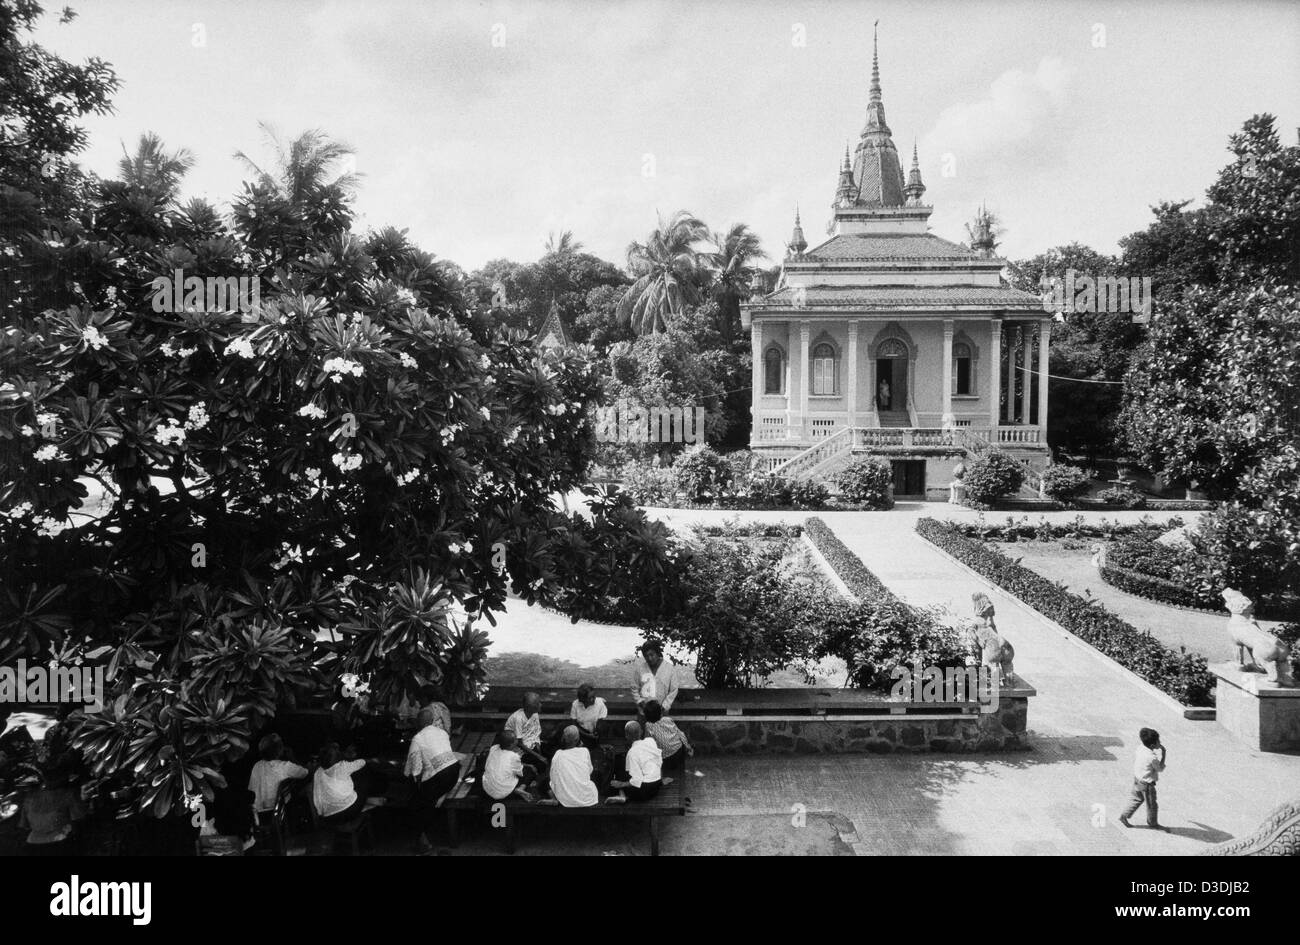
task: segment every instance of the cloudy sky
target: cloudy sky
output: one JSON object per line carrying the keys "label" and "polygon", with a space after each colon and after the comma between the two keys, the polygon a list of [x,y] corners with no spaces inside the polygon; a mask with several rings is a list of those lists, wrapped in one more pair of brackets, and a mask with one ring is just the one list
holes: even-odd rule
{"label": "cloudy sky", "polygon": [[490,258],[536,259],[549,232],[570,228],[589,250],[620,263],[629,240],[642,238],[660,214],[686,207],[718,230],[741,220],[756,228],[772,256],[780,257],[798,204],[811,242],[820,241],[846,139],[856,140],[864,119],[870,74],[872,21],[879,19],[885,113],[901,153],[918,143],[935,232],[956,240],[981,201],[1005,221],[1004,254],[1016,259],[1074,239],[1113,252],[1118,238],[1145,225],[1149,205],[1164,199],[1197,199],[1227,159],[1226,140],[1252,113],[1275,113],[1286,143],[1295,143],[1300,110],[1300,3],[915,2],[716,0],[705,2],[387,2],[71,0],[80,17],[67,26],[48,14],[36,38],[69,59],[97,55],[113,64],[123,82],[113,115],[91,120],[86,164],[106,176],[142,131],[152,130],[198,157],[186,190],[224,204],[244,179],[233,151],[268,155],[257,122],[266,121],[287,134],[317,127],[356,147],[356,170],[365,176],[356,202],[363,224],[405,226],[421,247],[473,269]]}

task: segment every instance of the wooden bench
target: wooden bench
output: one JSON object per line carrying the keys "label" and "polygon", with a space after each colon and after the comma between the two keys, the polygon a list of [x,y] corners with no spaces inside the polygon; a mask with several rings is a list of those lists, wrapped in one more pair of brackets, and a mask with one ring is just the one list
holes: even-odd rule
{"label": "wooden bench", "polygon": [[469,759],[456,786],[438,801],[437,806],[446,812],[450,842],[454,848],[458,843],[457,818],[460,812],[477,813],[490,818],[503,812],[505,819],[503,829],[507,853],[513,854],[516,848],[519,821],[526,818],[609,817],[644,821],[647,825],[652,856],[659,855],[659,819],[668,816],[682,816],[686,815],[685,774],[679,771],[671,775],[674,781],[662,787],[656,798],[647,801],[579,808],[533,803],[512,797],[504,801],[497,801],[476,790],[477,779],[466,778],[466,771],[473,770],[473,759],[492,745],[496,731],[477,732],[471,731],[460,735],[454,743],[454,750],[467,754]]}

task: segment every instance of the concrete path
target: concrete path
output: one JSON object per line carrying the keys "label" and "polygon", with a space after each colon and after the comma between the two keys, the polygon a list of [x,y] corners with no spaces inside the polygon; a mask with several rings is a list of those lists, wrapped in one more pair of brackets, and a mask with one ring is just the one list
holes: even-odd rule
{"label": "concrete path", "polygon": [[[788,812],[793,805],[841,814],[857,828],[854,849],[861,854],[1190,854],[1211,843],[1252,832],[1275,805],[1300,794],[1300,757],[1248,750],[1214,722],[1190,722],[1111,663],[1063,637],[1047,621],[943,555],[913,531],[917,519],[926,516],[975,520],[975,513],[939,504],[913,503],[887,513],[825,513],[821,517],[885,584],[911,604],[942,607],[964,618],[970,611],[970,593],[983,590],[994,601],[1000,631],[1016,645],[1016,670],[1039,691],[1028,710],[1033,749],[1025,754],[721,758],[698,760],[696,807],[701,813]],[[1115,819],[1127,799],[1139,727],[1158,728],[1169,751],[1169,768],[1160,781],[1161,821],[1174,830],[1171,834],[1122,827]],[[683,529],[692,522],[726,520],[738,513],[649,509],[650,514]],[[800,521],[807,513],[739,513],[741,519]],[[1048,519],[1071,521],[1077,513],[1046,513]],[[1106,513],[1111,519],[1141,518],[1141,513]]]}

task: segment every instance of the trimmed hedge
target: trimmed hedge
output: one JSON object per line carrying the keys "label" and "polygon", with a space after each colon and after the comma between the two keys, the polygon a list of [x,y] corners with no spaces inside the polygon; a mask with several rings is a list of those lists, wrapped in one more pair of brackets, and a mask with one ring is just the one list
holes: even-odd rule
{"label": "trimmed hedge", "polygon": [[865,565],[857,555],[850,551],[820,518],[813,517],[804,522],[804,532],[853,594],[863,600],[874,600],[882,598],[897,603],[902,603]]}
{"label": "trimmed hedge", "polygon": [[1217,612],[1223,609],[1220,597],[1205,588],[1177,579],[1195,564],[1189,555],[1144,538],[1129,536],[1108,546],[1104,566],[1099,575],[1107,583],[1128,593],[1172,605]]}
{"label": "trimmed hedge", "polygon": [[1147,515],[1134,524],[1108,520],[1086,521],[1081,514],[1067,523],[1054,523],[1043,518],[1031,523],[1028,514],[1018,519],[1008,515],[1005,524],[992,524],[981,520],[974,523],[956,522],[950,523],[967,537],[988,541],[1014,542],[1024,540],[1048,541],[1065,538],[1078,539],[1103,539],[1109,541],[1132,535],[1151,540],[1185,523],[1176,516],[1164,522],[1156,522]]}
{"label": "trimmed hedge", "polygon": [[772,538],[797,539],[802,534],[803,528],[800,524],[791,524],[767,522],[742,522],[733,520],[719,524],[711,523],[702,523],[692,526],[693,532],[700,537],[719,538]]}
{"label": "trimmed hedge", "polygon": [[844,660],[848,669],[848,680],[854,687],[890,692],[896,666],[910,667],[917,663],[943,668],[965,666],[968,646],[957,630],[944,624],[933,611],[912,607],[893,594],[838,538],[823,521],[814,517],[804,523],[804,532],[858,601],[829,602],[816,620],[821,636],[817,657],[837,656]]}
{"label": "trimmed hedge", "polygon": [[1148,633],[1141,631],[1094,602],[1086,600],[1013,561],[1000,552],[962,534],[961,530],[948,523],[926,518],[918,521],[916,529],[919,534],[981,575],[1178,701],[1189,706],[1214,705],[1215,679],[1208,671],[1205,658],[1182,649],[1178,652],[1171,651]]}

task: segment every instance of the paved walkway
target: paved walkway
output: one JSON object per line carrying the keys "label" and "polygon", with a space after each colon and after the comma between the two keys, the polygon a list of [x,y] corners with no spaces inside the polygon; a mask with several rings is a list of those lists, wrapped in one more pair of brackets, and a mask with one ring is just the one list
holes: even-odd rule
{"label": "paved walkway", "polygon": [[[846,816],[856,828],[855,851],[866,854],[1190,854],[1210,843],[1251,832],[1274,806],[1300,793],[1300,757],[1248,750],[1214,722],[1191,722],[1106,660],[1081,649],[1037,615],[946,557],[914,532],[916,519],[925,516],[975,520],[975,513],[941,504],[912,503],[888,513],[825,513],[822,518],[886,585],[910,603],[942,607],[965,618],[973,591],[987,592],[997,608],[999,629],[1016,645],[1016,670],[1039,691],[1028,711],[1033,747],[1029,753],[937,756],[820,756],[699,759],[696,804],[701,813],[788,812],[794,804]],[[1162,820],[1173,833],[1125,829],[1114,820],[1127,798],[1138,728],[1157,727],[1169,751],[1169,768],[1161,780]],[[649,514],[683,528],[695,521],[722,521],[738,513],[650,509]],[[800,521],[807,513],[754,513],[739,513],[741,519]],[[1077,513],[1045,513],[1048,519],[1072,520]],[[1140,518],[1142,513],[1106,513],[1112,519]]]}

